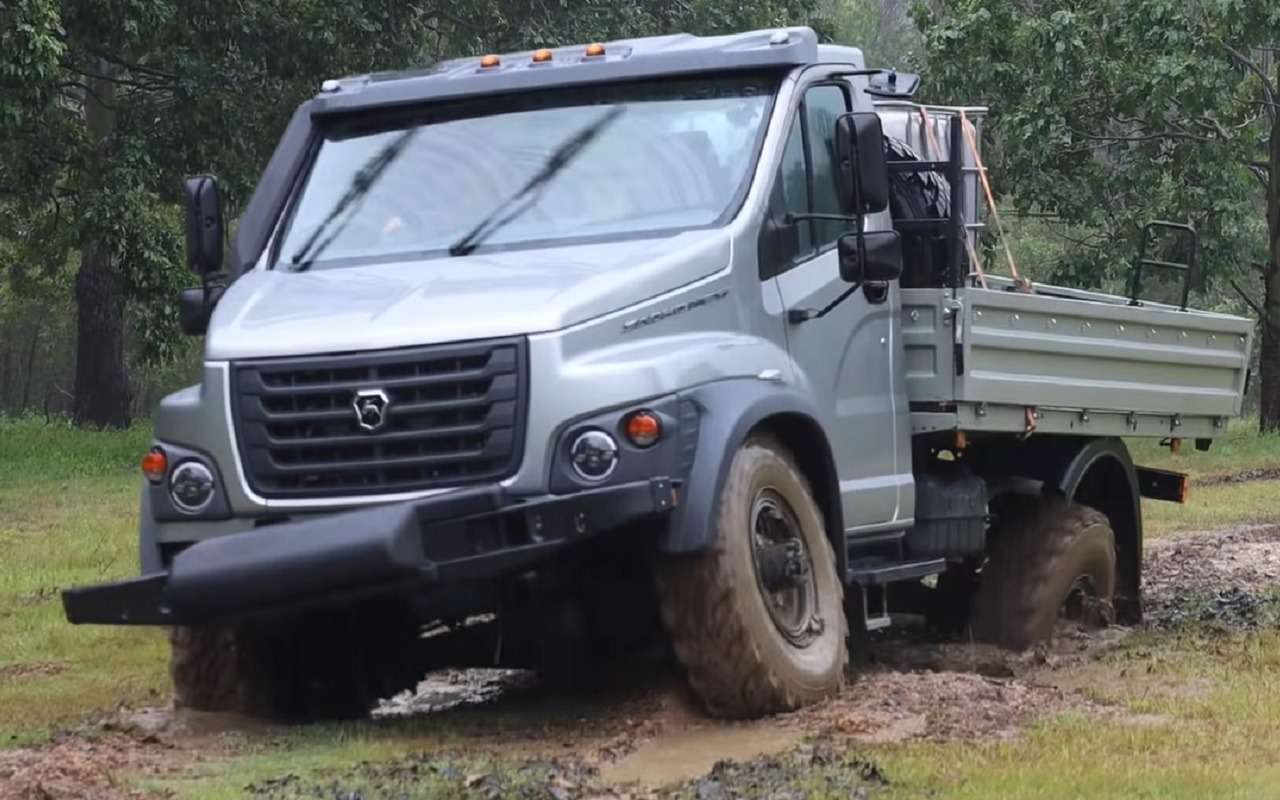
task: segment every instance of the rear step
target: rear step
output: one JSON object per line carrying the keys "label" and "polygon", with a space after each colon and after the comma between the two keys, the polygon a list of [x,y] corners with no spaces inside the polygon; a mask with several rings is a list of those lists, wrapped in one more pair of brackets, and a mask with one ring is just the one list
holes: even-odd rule
{"label": "rear step", "polygon": [[847,583],[856,584],[862,594],[862,611],[865,630],[872,631],[888,627],[891,623],[889,611],[888,588],[891,583],[921,578],[945,572],[947,561],[941,558],[907,561],[897,561],[884,558],[866,558],[851,562],[846,572]]}

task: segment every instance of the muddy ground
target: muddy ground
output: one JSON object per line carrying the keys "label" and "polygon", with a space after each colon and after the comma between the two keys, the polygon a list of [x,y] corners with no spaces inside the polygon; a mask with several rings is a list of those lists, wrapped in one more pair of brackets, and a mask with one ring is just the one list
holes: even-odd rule
{"label": "muddy ground", "polygon": [[[897,627],[874,641],[840,696],[811,708],[758,722],[728,723],[705,719],[673,668],[660,659],[632,664],[611,676],[605,688],[585,697],[542,690],[532,674],[505,670],[444,671],[428,676],[416,691],[384,701],[371,724],[379,729],[429,724],[445,734],[445,746],[436,751],[317,778],[287,773],[245,786],[245,795],[267,799],[399,797],[404,786],[435,782],[474,797],[631,798],[678,796],[705,799],[764,796],[784,798],[799,775],[842,796],[863,797],[884,779],[874,764],[857,759],[860,744],[1015,736],[1030,720],[1059,711],[1118,716],[1124,712],[1091,699],[1070,680],[1074,668],[1122,644],[1133,632],[1115,627],[1095,633],[1065,629],[1051,646],[1016,655],[990,647],[933,638],[919,630]],[[112,800],[140,797],[128,789],[123,775],[172,775],[201,762],[217,762],[274,733],[237,718],[153,710],[125,711],[35,749],[0,751],[0,797],[45,800],[91,797]],[[1149,546],[1144,581],[1148,627],[1158,630],[1193,624],[1235,630],[1280,624],[1280,525],[1246,527],[1158,541]],[[502,754],[505,768],[485,760]]]}

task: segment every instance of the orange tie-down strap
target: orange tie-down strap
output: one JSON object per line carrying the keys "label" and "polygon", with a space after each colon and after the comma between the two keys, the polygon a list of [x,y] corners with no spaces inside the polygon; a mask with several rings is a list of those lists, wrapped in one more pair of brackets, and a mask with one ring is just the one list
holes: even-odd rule
{"label": "orange tie-down strap", "polygon": [[1004,251],[1017,290],[1030,293],[1033,288],[1031,282],[1020,275],[999,215],[998,207],[994,199],[987,171],[981,157],[976,139],[975,128],[962,109],[959,113],[963,133],[973,157],[988,206],[997,229],[997,233]]}

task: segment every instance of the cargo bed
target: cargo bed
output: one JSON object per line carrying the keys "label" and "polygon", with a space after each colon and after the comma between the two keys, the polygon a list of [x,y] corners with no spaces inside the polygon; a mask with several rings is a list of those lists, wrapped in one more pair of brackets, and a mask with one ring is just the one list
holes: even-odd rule
{"label": "cargo bed", "polygon": [[988,287],[902,289],[901,295],[906,380],[914,433],[944,430],[1209,438],[1222,434],[1229,417],[1240,415],[1247,380],[1253,322],[1243,318],[1152,303],[1134,306],[1124,297],[1044,285],[1035,285],[1033,293],[1017,292],[1008,280],[988,277]]}

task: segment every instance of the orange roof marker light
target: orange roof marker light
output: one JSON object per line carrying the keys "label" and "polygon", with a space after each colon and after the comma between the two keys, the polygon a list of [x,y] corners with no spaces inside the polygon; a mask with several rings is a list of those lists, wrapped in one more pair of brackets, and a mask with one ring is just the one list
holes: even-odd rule
{"label": "orange roof marker light", "polygon": [[536,64],[552,62],[553,57],[553,52],[548,49],[539,49],[533,53],[532,62]]}
{"label": "orange roof marker light", "polygon": [[480,62],[481,69],[492,69],[501,65],[501,59],[498,55],[490,54],[483,57]]}
{"label": "orange roof marker light", "polygon": [[591,58],[600,57],[606,55],[606,49],[603,43],[592,43],[585,48],[585,56]]}

